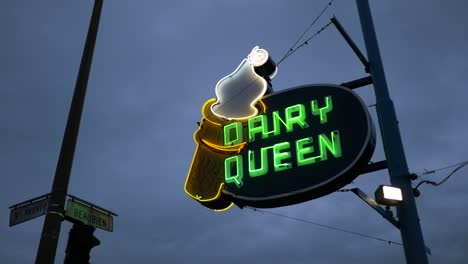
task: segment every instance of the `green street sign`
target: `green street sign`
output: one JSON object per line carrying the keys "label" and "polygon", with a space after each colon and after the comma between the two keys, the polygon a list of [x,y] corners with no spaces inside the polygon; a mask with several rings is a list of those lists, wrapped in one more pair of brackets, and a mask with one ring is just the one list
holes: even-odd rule
{"label": "green street sign", "polygon": [[103,212],[83,203],[81,203],[71,199],[68,199],[66,207],[66,216],[78,221],[82,222],[83,224],[92,226],[111,232],[113,231],[113,219],[112,215]]}

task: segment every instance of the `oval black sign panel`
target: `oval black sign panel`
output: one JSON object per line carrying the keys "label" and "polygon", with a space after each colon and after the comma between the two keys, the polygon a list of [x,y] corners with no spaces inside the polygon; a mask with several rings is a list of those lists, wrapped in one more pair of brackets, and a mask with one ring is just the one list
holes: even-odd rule
{"label": "oval black sign panel", "polygon": [[349,183],[359,175],[359,171],[369,162],[375,147],[375,130],[366,106],[356,93],[347,88],[329,84],[325,85],[304,85],[271,94],[260,99],[264,105],[263,114],[252,117],[242,123],[234,121],[224,125],[224,145],[228,147],[242,142],[246,143],[240,152],[224,159],[224,185],[223,194],[230,196],[233,202],[240,206],[267,207],[275,207],[295,204],[326,195],[339,189]]}

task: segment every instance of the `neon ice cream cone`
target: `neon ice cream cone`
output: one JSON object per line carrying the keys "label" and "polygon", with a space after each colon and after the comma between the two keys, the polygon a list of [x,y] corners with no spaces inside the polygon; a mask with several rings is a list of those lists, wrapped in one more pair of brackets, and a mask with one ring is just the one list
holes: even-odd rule
{"label": "neon ice cream cone", "polygon": [[202,106],[202,118],[198,128],[194,135],[194,140],[197,145],[184,188],[187,194],[207,207],[216,210],[223,210],[229,208],[232,204],[230,197],[223,193],[225,167],[225,159],[240,154],[247,144],[246,138],[243,142],[225,147],[224,126],[231,123],[235,120],[242,123],[243,134],[247,134],[247,122],[248,118],[265,112],[265,106],[260,100],[270,87],[269,78],[276,74],[276,66],[269,56],[267,51],[255,47],[246,59],[245,58],[234,72],[220,80],[216,86],[217,99],[210,99]]}

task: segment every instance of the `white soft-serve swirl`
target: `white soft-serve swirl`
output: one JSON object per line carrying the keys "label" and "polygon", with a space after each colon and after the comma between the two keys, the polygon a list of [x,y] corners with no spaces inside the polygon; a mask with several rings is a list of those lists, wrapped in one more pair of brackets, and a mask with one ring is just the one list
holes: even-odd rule
{"label": "white soft-serve swirl", "polygon": [[255,72],[254,67],[260,67],[268,61],[269,55],[267,51],[256,46],[252,50],[245,60],[244,58],[243,60],[234,72],[223,78],[218,82],[215,89],[217,100],[211,107],[211,110],[216,116],[231,120],[243,120],[254,116],[258,114],[258,111],[255,107],[256,102],[264,95],[268,87],[267,81]]}

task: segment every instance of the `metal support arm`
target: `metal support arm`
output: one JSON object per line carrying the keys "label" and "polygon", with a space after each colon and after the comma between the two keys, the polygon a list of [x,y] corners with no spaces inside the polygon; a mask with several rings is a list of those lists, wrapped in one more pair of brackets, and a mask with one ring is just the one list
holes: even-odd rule
{"label": "metal support arm", "polygon": [[365,72],[369,73],[370,72],[369,67],[369,63],[368,61],[360,50],[345,30],[335,16],[334,18],[331,18],[331,21],[339,32],[340,33],[351,48],[362,63],[364,65],[365,71]]}
{"label": "metal support arm", "polygon": [[361,190],[358,188],[354,188],[350,190],[375,210],[393,225],[398,229],[400,229],[400,222],[394,218],[390,212],[385,210],[379,205],[377,203],[374,199],[370,197]]}

